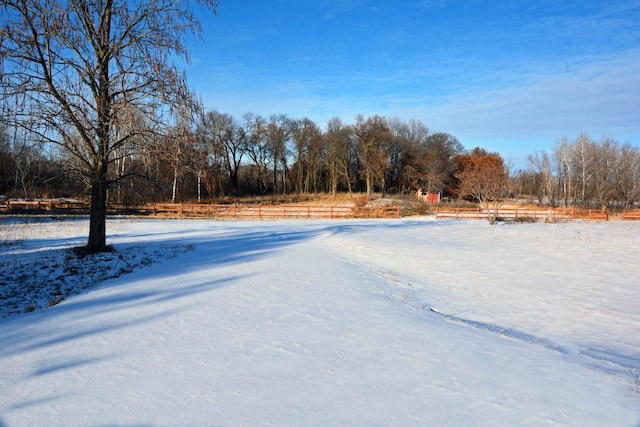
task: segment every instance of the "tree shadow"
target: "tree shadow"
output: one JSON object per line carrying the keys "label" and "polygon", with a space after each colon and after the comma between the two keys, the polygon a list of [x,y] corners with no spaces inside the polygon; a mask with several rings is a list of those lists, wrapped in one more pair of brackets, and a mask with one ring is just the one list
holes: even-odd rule
{"label": "tree shadow", "polygon": [[[53,307],[0,320],[0,361],[31,352],[45,350],[89,337],[116,331],[125,331],[129,328],[179,314],[190,306],[178,303],[194,295],[233,285],[254,273],[233,273],[213,279],[180,281],[181,276],[203,269],[242,264],[261,259],[289,246],[306,242],[319,236],[364,231],[372,228],[405,227],[428,224],[420,221],[406,221],[397,224],[372,220],[354,220],[335,222],[302,222],[280,226],[274,223],[248,228],[246,224],[220,229],[220,223],[215,223],[210,234],[201,228],[186,227],[172,231],[161,230],[157,233],[130,233],[115,236],[114,248],[119,252],[139,248],[160,252],[177,247],[192,248],[186,253],[177,253],[175,257],[108,280],[85,292],[82,296],[71,298]],[[44,365],[33,369],[32,376],[40,376],[101,362],[107,356],[96,354]],[[152,283],[162,281],[165,285],[156,287],[148,286],[141,287],[132,286],[135,282],[142,281]],[[42,244],[59,248],[61,242],[41,240]],[[129,243],[134,236],[138,240]],[[124,243],[116,243],[119,238]]]}
{"label": "tree shadow", "polygon": [[[188,253],[177,251],[172,258],[141,268],[97,284],[86,284],[83,294],[99,289],[120,288],[138,280],[147,280],[151,281],[175,277],[204,268],[210,268],[233,264],[239,265],[263,258],[288,246],[308,241],[318,236],[356,232],[373,228],[406,227],[429,224],[423,221],[382,222],[374,220],[350,220],[335,222],[310,222],[302,221],[293,225],[289,222],[282,226],[277,223],[259,223],[256,230],[243,225],[230,225],[221,231],[219,222],[212,222],[212,233],[208,235],[203,228],[185,226],[184,222],[172,230],[145,231],[141,233],[129,232],[113,236],[115,250],[122,254],[128,251],[144,250],[150,253],[162,253],[179,248],[189,248]],[[92,317],[98,314],[143,306],[147,307],[168,301],[177,301],[186,297],[230,285],[247,276],[245,273],[227,277],[187,284],[180,286],[177,282],[169,287],[140,290],[131,289],[104,293],[88,298],[70,298],[55,306],[33,313],[23,314],[0,321],[0,330],[5,329],[0,342],[0,356],[19,353],[117,329],[122,329],[130,325],[154,320],[161,315],[140,316],[134,320],[103,325],[99,327],[70,332],[53,327],[45,328],[47,324],[56,322],[63,316]],[[29,243],[30,248],[36,243],[46,247],[54,247],[48,251],[63,251],[60,246],[69,243],[69,239],[38,239]],[[40,325],[48,332],[41,334],[33,333]],[[118,239],[126,243],[117,243]]]}

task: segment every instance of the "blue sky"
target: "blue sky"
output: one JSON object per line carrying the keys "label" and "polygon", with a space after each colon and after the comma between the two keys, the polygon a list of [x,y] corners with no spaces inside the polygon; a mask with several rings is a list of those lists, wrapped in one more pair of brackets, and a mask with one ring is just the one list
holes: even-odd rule
{"label": "blue sky", "polygon": [[517,168],[525,168],[527,155],[536,151],[549,151],[564,134],[573,140],[582,131],[597,139],[606,134],[622,142],[640,143],[640,1],[561,1],[405,0],[387,1],[339,0],[221,0],[217,18],[202,14],[204,40],[192,43],[192,62],[187,71],[191,86],[200,94],[206,108],[228,113],[239,119],[248,111],[261,115],[284,114],[294,118],[308,117],[323,127],[332,116],[352,124],[357,114],[422,120],[432,131],[453,133],[468,150],[477,146],[499,152]]}

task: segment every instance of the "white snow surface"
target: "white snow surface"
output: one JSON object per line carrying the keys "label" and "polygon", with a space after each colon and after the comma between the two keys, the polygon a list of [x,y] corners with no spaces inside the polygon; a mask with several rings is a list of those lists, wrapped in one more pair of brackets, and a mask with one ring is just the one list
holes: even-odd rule
{"label": "white snow surface", "polygon": [[[85,219],[2,223],[0,245],[0,287],[6,290],[0,320],[0,426],[156,426],[327,425],[556,426],[639,426],[640,414],[640,222],[581,222],[490,226],[484,221],[434,220],[427,217],[386,220],[343,220],[244,222],[200,220],[146,220],[117,218],[108,220],[109,241],[117,253],[75,260],[68,248],[83,244],[89,225]],[[51,294],[50,286],[68,296],[61,303],[44,309]]]}

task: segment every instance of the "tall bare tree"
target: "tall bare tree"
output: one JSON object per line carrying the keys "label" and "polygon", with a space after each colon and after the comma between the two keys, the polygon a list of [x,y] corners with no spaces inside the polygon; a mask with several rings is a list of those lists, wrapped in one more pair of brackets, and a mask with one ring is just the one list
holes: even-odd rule
{"label": "tall bare tree", "polygon": [[596,145],[594,170],[595,169],[594,185],[595,197],[601,208],[606,209],[609,204],[615,197],[621,177],[619,164],[621,160],[621,151],[618,142],[608,137],[603,137],[598,145]]}
{"label": "tall bare tree", "polygon": [[232,186],[231,190],[234,195],[239,194],[239,171],[243,156],[246,150],[247,137],[247,133],[230,114],[223,113],[213,110],[206,113],[203,118],[201,131],[208,145],[210,145],[211,150],[216,156],[220,156]]}
{"label": "tall bare tree", "polygon": [[292,180],[294,184],[294,189],[297,194],[313,191],[318,192],[319,178],[324,151],[323,139],[321,129],[310,119],[305,117],[301,119],[291,121],[291,136],[293,143],[293,148],[292,152],[294,163],[294,179]]}
{"label": "tall bare tree", "polygon": [[385,150],[392,139],[392,134],[385,118],[377,115],[372,116],[366,119],[361,115],[356,116],[356,122],[353,127],[353,132],[357,141],[359,157],[363,169],[362,174],[365,180],[367,198],[371,197],[373,190],[374,181],[381,181],[381,187],[384,192],[384,175],[388,167],[389,157]]}
{"label": "tall bare tree", "polygon": [[273,162],[272,166],[273,180],[273,195],[278,194],[278,167],[282,167],[282,194],[287,194],[287,189],[286,185],[289,166],[288,162],[289,152],[288,144],[290,137],[291,120],[283,113],[278,115],[271,115],[265,129],[266,138]]}
{"label": "tall bare tree", "polygon": [[246,133],[246,153],[252,163],[252,177],[255,184],[254,192],[261,194],[265,194],[268,186],[267,177],[267,170],[271,161],[270,152],[270,148],[266,134],[267,122],[264,117],[248,112],[243,117],[243,127]]}
{"label": "tall bare tree", "polygon": [[[195,2],[168,0],[143,0],[135,2],[122,0],[1,0],[4,22],[0,28],[0,56],[4,58],[3,96],[18,98],[23,106],[16,124],[42,140],[61,146],[78,160],[91,189],[91,205],[90,228],[86,249],[90,252],[106,250],[106,197],[110,181],[108,177],[109,166],[116,160],[116,152],[136,136],[151,131],[166,119],[171,106],[194,98],[187,88],[185,76],[171,61],[177,56],[189,60],[185,37],[200,34],[199,21],[191,7],[194,2],[215,13],[219,0],[199,0]],[[149,128],[131,127],[129,117],[145,114]]]}
{"label": "tall bare tree", "polygon": [[351,197],[352,190],[350,170],[351,160],[351,155],[354,151],[353,146],[352,127],[346,125],[337,117],[332,117],[327,124],[327,130],[325,134],[327,157],[327,164],[329,176],[329,184],[333,197],[336,197],[340,178],[343,178],[347,186],[348,192]]}
{"label": "tall bare tree", "polygon": [[640,148],[632,146],[629,142],[622,145],[620,153],[620,162],[618,163],[620,179],[618,185],[618,195],[620,200],[625,208],[629,207],[634,200],[640,200]]}
{"label": "tall bare tree", "polygon": [[[581,133],[576,141],[569,143],[571,152],[569,157],[573,157],[573,164],[575,164],[576,174],[578,180],[577,184],[580,196],[579,202],[585,204],[587,203],[589,196],[589,186],[593,178],[596,149],[597,143],[590,138],[586,133]],[[567,168],[571,171],[570,160],[569,160]],[[567,139],[563,137],[563,142]]]}
{"label": "tall bare tree", "polygon": [[547,152],[535,152],[528,156],[529,171],[534,179],[533,188],[533,192],[537,197],[540,204],[548,203],[554,206],[556,202],[555,182],[554,171],[554,160]]}
{"label": "tall bare tree", "polygon": [[455,157],[463,152],[463,147],[456,137],[447,133],[438,132],[430,135],[427,139],[423,149],[423,165],[421,182],[423,189],[429,192],[439,192],[452,183],[456,166]]}

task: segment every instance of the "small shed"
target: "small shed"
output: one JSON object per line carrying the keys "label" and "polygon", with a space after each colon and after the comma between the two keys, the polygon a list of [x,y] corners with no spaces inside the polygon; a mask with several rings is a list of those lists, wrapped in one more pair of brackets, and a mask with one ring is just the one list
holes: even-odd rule
{"label": "small shed", "polygon": [[425,203],[430,204],[438,204],[440,201],[441,196],[439,192],[438,193],[432,192],[423,192],[423,190],[422,189],[418,189],[416,193],[418,199],[422,199]]}

